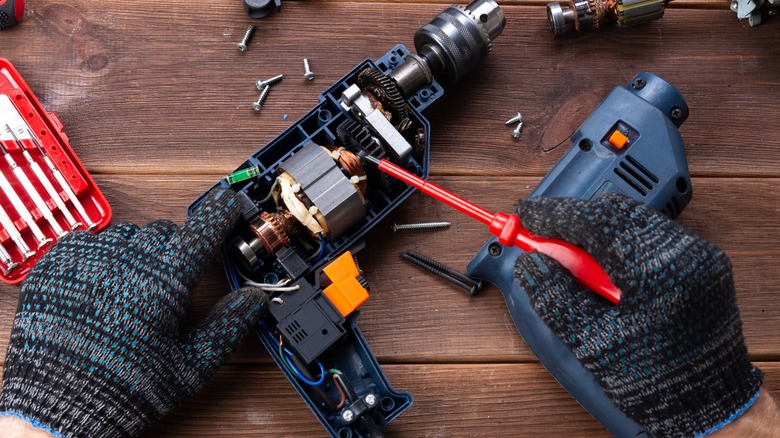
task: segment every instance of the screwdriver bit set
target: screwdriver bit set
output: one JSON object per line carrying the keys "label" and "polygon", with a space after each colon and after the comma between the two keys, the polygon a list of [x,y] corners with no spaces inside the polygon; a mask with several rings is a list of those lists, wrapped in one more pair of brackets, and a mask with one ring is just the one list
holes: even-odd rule
{"label": "screwdriver bit set", "polygon": [[0,58],[0,169],[0,280],[12,284],[22,281],[35,263],[50,246],[71,232],[81,230],[96,232],[104,227],[110,222],[111,210],[108,202],[69,145],[63,125],[55,114],[46,111],[15,69],[7,60]]}

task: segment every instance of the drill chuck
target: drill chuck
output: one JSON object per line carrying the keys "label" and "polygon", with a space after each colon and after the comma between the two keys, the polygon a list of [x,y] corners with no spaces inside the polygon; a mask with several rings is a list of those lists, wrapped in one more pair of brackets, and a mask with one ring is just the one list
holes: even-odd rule
{"label": "drill chuck", "polygon": [[476,0],[465,7],[456,5],[449,7],[440,13],[429,23],[420,28],[413,36],[417,55],[409,56],[405,62],[390,74],[407,97],[423,86],[429,84],[434,77],[442,82],[451,83],[458,81],[487,57],[491,48],[491,42],[501,34],[506,22],[503,12],[494,0]]}

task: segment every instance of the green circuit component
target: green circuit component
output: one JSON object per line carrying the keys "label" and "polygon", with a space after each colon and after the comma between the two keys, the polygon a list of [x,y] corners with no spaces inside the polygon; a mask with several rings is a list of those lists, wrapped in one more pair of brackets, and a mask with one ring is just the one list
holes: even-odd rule
{"label": "green circuit component", "polygon": [[260,170],[259,166],[253,166],[247,168],[236,171],[225,177],[225,180],[231,185],[253,178],[259,174]]}

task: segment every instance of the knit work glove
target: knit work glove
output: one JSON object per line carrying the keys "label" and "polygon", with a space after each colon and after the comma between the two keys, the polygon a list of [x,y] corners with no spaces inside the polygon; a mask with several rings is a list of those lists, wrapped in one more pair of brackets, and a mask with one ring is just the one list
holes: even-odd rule
{"label": "knit work glove", "polygon": [[239,203],[231,190],[211,192],[180,229],[169,221],[156,221],[141,229],[130,223],[116,225],[97,235],[85,232],[75,232],[65,237],[39,260],[23,284],[5,363],[0,401],[0,415],[11,415],[24,419],[56,436],[77,437],[117,437],[136,436],[198,390],[232,352],[258,318],[267,301],[266,294],[258,289],[241,289],[224,297],[197,326],[183,333],[180,328],[191,291],[199,282],[209,261],[239,217]]}
{"label": "knit work glove", "polygon": [[536,252],[526,253],[517,259],[515,277],[529,294],[532,305],[546,324],[573,352],[579,360],[595,377],[607,395],[623,412],[656,436],[690,436],[710,433],[734,420],[755,401],[762,379],[762,373],[750,363],[741,329],[741,321],[736,303],[730,262],[725,254],[713,244],[644,205],[614,193],[594,201],[540,198],[523,201],[517,209],[523,223],[531,232],[545,237],[560,238],[584,248],[600,262],[623,293],[620,303],[613,305],[581,285],[555,261]]}

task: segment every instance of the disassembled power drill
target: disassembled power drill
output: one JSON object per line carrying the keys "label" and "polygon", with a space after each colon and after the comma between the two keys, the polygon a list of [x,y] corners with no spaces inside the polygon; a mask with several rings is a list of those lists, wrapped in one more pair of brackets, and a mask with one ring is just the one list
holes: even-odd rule
{"label": "disassembled power drill", "polygon": [[[675,219],[690,201],[692,194],[684,143],[678,129],[688,116],[688,106],[678,90],[661,78],[649,73],[638,73],[627,86],[614,89],[572,136],[572,147],[532,192],[531,197],[567,197],[591,199],[606,193],[621,193],[645,203]],[[571,351],[544,323],[532,307],[527,294],[514,279],[515,262],[522,250],[514,246],[506,246],[493,239],[484,245],[467,267],[469,276],[494,283],[503,293],[511,316],[523,339],[541,362],[563,387],[611,433],[619,437],[651,436],[643,428],[628,418],[606,396],[594,378],[579,362]]]}
{"label": "disassembled power drill", "polygon": [[444,93],[438,81],[454,83],[487,58],[493,40],[500,35],[506,22],[502,11],[493,0],[477,0],[467,6],[450,6],[414,34],[416,55],[399,44],[377,61],[365,60],[320,96],[320,102],[287,130],[250,157],[231,176],[214,186],[235,189],[244,204],[243,220],[224,248],[225,271],[233,288],[249,285],[263,288],[271,294],[268,312],[261,320],[256,331],[265,348],[329,433],[335,437],[381,437],[381,429],[413,404],[411,394],[392,389],[357,325],[358,307],[368,299],[368,286],[353,257],[365,234],[405,200],[414,190],[362,164],[356,153],[366,150],[426,178],[428,171],[430,125],[420,113]]}

